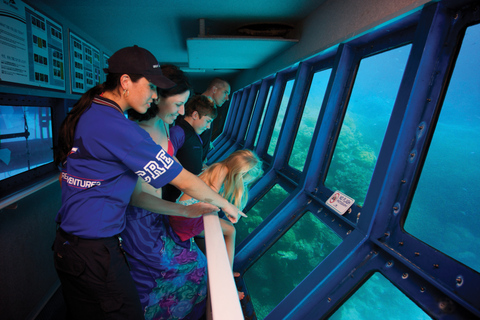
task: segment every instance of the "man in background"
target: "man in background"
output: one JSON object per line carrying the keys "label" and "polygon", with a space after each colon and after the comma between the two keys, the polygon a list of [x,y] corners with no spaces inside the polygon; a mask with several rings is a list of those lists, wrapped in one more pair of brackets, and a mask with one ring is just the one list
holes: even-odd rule
{"label": "man in background", "polygon": [[[216,108],[222,107],[225,102],[229,100],[229,97],[231,89],[230,84],[226,81],[220,78],[214,78],[210,83],[207,89],[202,95],[208,96],[212,99],[214,103]],[[203,144],[203,161],[205,164],[207,155],[211,147],[212,134],[213,126],[211,128],[206,130],[200,136],[202,140]],[[223,117],[219,112],[217,118],[216,125],[220,123]]]}

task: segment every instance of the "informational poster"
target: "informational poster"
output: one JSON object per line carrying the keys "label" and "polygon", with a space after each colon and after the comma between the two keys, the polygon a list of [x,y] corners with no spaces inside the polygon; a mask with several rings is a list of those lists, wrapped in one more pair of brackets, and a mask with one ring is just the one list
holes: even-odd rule
{"label": "informational poster", "polygon": [[72,83],[72,92],[78,93],[82,93],[102,82],[102,73],[100,66],[100,51],[92,45],[73,33],[70,33],[70,51]]}
{"label": "informational poster", "polygon": [[56,89],[65,90],[65,76],[63,44],[63,30],[61,26],[26,4],[19,0],[13,1],[0,1],[0,80],[3,81]]}

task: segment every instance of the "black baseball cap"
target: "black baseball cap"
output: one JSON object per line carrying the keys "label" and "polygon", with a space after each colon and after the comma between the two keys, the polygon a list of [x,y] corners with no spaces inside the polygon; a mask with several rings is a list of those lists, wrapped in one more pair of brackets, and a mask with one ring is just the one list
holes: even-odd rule
{"label": "black baseball cap", "polygon": [[114,53],[108,60],[108,68],[103,69],[105,73],[134,74],[139,74],[143,76],[153,84],[162,89],[168,89],[173,87],[177,84],[163,76],[160,65],[152,53],[145,49],[134,45],[135,46],[122,48]]}

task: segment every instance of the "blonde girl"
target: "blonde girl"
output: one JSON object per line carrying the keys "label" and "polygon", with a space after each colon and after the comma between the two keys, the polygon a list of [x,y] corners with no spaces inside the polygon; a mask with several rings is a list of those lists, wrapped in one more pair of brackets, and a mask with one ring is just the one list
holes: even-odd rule
{"label": "blonde girl", "polygon": [[[208,185],[235,206],[241,210],[244,208],[248,200],[248,187],[262,175],[262,162],[255,153],[250,150],[245,149],[236,151],[231,154],[225,159],[208,167],[199,177]],[[190,240],[193,246],[193,237],[202,234],[204,229],[202,217],[196,218],[186,218],[175,216],[170,216],[169,218],[172,228],[182,241]],[[220,219],[222,229],[225,239],[227,251],[231,267],[233,267],[233,262],[235,250],[235,229],[232,222]],[[179,198],[178,202],[187,206],[199,201],[185,194]],[[230,216],[227,213],[227,217],[231,220]]]}

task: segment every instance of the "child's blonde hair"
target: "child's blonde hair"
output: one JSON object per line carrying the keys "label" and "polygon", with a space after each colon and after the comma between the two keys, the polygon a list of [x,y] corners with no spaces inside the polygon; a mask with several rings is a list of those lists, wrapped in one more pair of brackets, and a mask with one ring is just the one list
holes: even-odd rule
{"label": "child's blonde hair", "polygon": [[248,189],[247,187],[259,178],[263,172],[262,167],[262,162],[256,154],[252,151],[247,149],[238,150],[230,154],[227,158],[208,167],[205,171],[200,174],[200,178],[209,185],[212,186],[211,181],[217,180],[217,176],[221,171],[222,167],[226,167],[228,171],[221,189],[219,192],[222,196],[242,211],[248,200]]}

